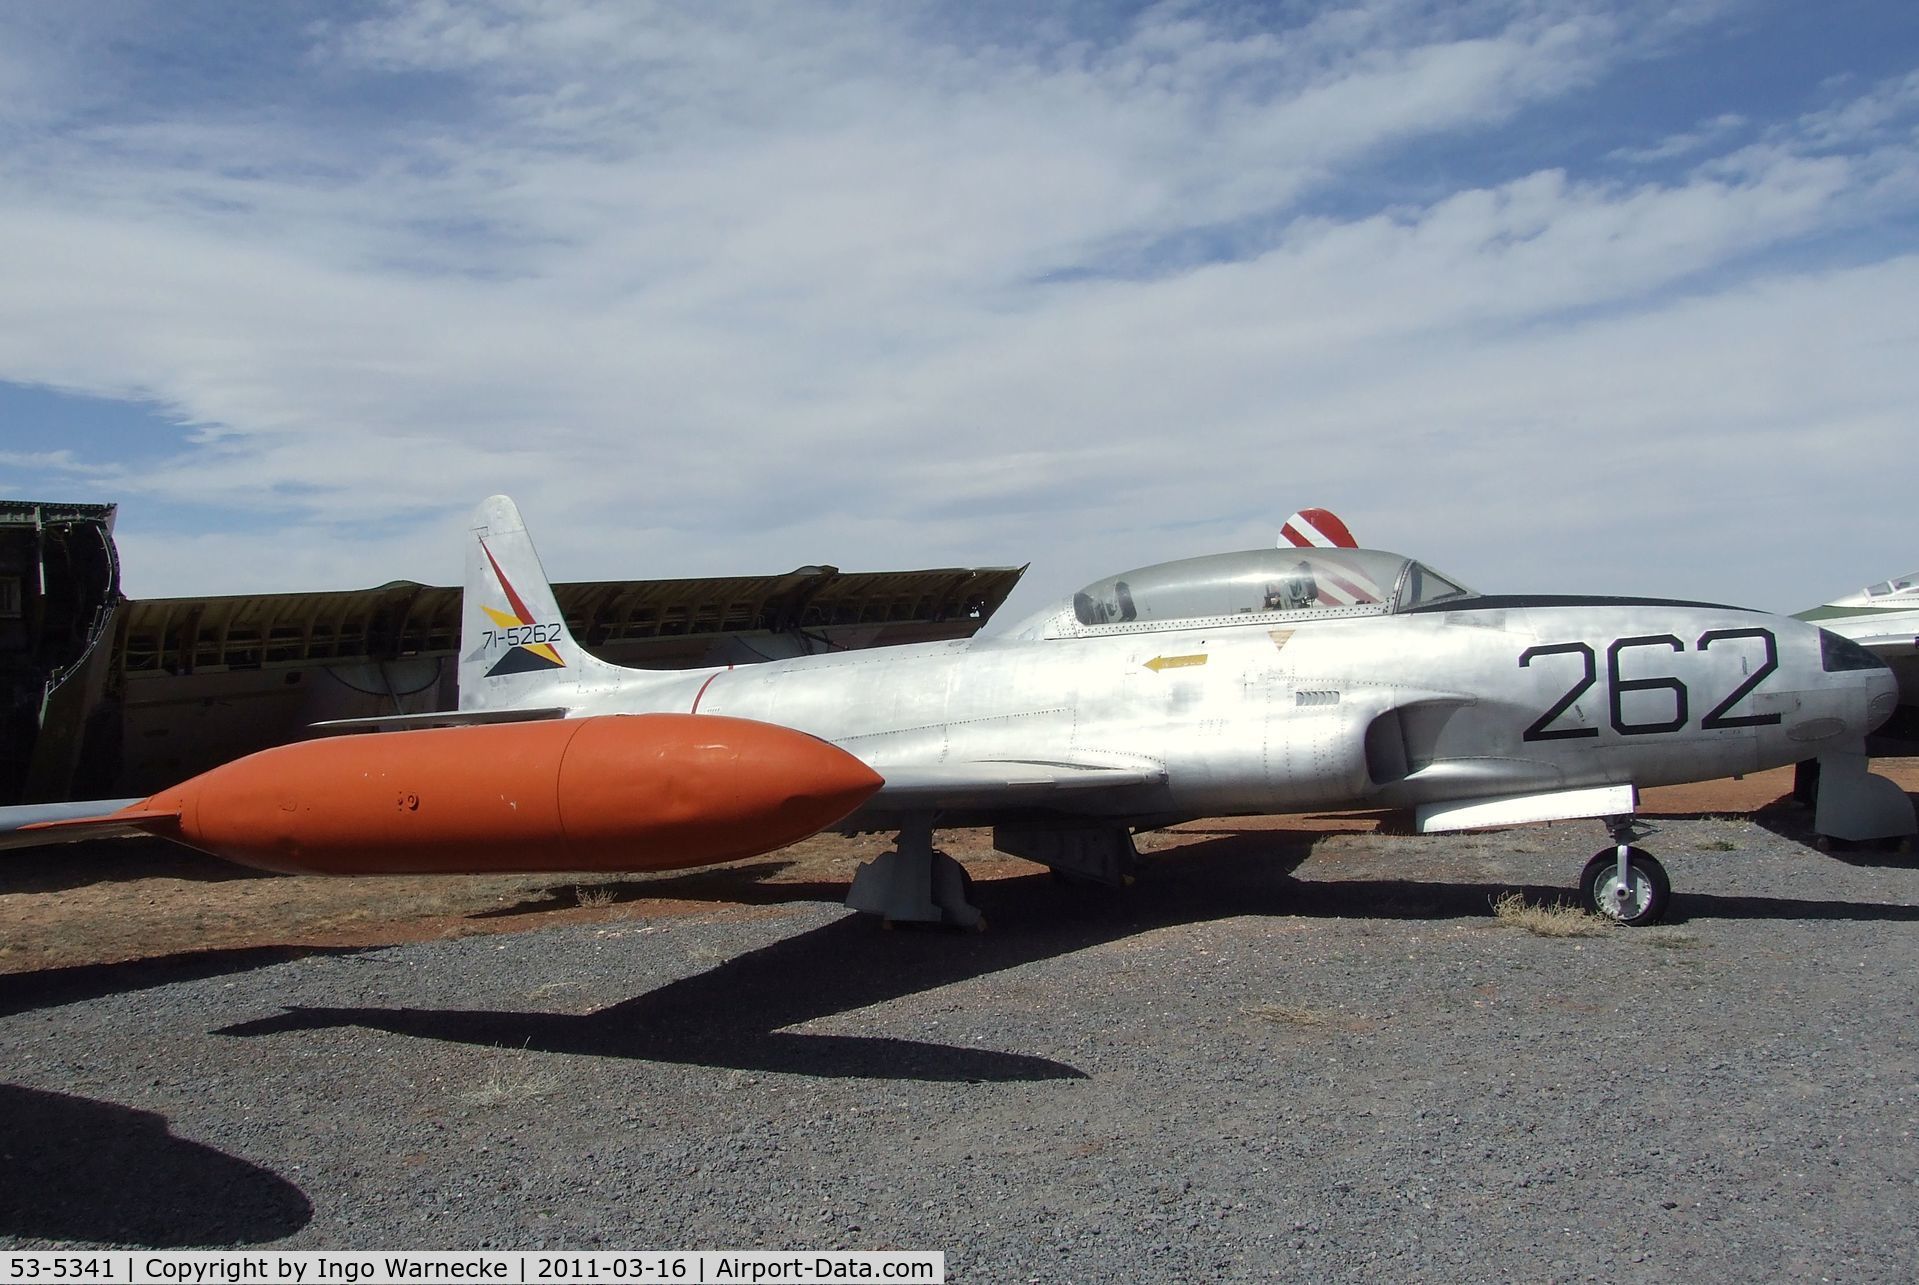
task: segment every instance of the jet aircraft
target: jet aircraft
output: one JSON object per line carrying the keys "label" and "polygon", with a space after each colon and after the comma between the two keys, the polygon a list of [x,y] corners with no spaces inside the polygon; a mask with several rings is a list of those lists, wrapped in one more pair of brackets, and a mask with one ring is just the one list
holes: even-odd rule
{"label": "jet aircraft", "polygon": [[1614,839],[1580,873],[1580,897],[1589,908],[1624,924],[1654,923],[1666,910],[1670,884],[1659,862],[1632,843],[1638,788],[1713,779],[1794,763],[1861,737],[1890,716],[1898,696],[1885,663],[1843,636],[1791,618],[1707,603],[1613,597],[1486,595],[1401,554],[1283,536],[1281,546],[1160,563],[1100,579],[1007,634],[695,671],[637,671],[596,660],[570,636],[515,504],[497,495],[478,506],[469,542],[457,713],[373,722],[573,718],[637,712],[720,714],[798,729],[850,751],[885,781],[839,828],[898,831],[896,849],[858,871],[847,904],[895,920],[977,924],[959,864],[932,848],[936,827],[992,824],[997,848],[1073,875],[1119,882],[1135,862],[1134,833],[1199,817],[1341,808],[1410,807],[1421,833],[1574,818],[1603,818]]}
{"label": "jet aircraft", "polygon": [[[1604,820],[1614,840],[1580,872],[1579,893],[1587,907],[1626,925],[1656,922],[1671,892],[1661,863],[1632,843],[1637,788],[1724,777],[1797,762],[1859,739],[1890,716],[1898,697],[1892,672],[1858,644],[1812,624],[1735,607],[1655,599],[1484,595],[1404,555],[1358,548],[1336,517],[1309,509],[1289,521],[1278,546],[1151,565],[1098,580],[1007,634],[690,671],[639,671],[598,660],[572,638],[514,502],[495,495],[475,510],[467,552],[457,711],[323,724],[339,732],[456,726],[440,736],[488,734],[505,756],[534,753],[541,796],[575,761],[514,724],[583,719],[618,728],[635,715],[700,717],[663,726],[665,748],[625,756],[640,810],[690,747],[705,716],[733,742],[803,732],[805,743],[703,765],[703,842],[674,861],[656,817],[633,819],[646,856],[626,869],[702,863],[739,848],[725,814],[729,789],[758,809],[751,836],[761,850],[820,828],[897,831],[896,849],[857,871],[847,904],[895,920],[977,926],[961,866],[932,847],[938,826],[993,825],[995,847],[1074,876],[1119,883],[1132,872],[1135,833],[1200,817],[1342,808],[1410,807],[1421,833],[1587,817]],[[206,833],[224,794],[210,786],[112,811],[69,804],[58,818],[0,815],[16,842],[86,827],[181,830],[189,811]],[[395,855],[393,820],[375,821],[355,792],[353,825],[328,828],[333,785],[291,801],[310,823],[274,853],[305,843],[338,869],[380,868]],[[335,778],[365,745],[387,773],[425,742],[411,734],[348,739],[326,761]],[[601,782],[594,791],[594,869],[618,868],[617,788]],[[476,868],[559,869],[571,826],[562,809],[545,829],[538,865],[489,862]],[[779,758],[812,765],[801,817],[782,804]],[[397,850],[410,861],[425,841],[433,869],[459,869],[456,827]],[[230,843],[244,861],[259,832]],[[313,742],[265,753],[312,753]]]}

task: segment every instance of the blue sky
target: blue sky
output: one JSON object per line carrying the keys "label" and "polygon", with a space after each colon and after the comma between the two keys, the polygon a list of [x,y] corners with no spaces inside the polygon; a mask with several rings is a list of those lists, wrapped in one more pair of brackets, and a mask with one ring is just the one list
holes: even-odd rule
{"label": "blue sky", "polygon": [[0,494],[118,502],[128,591],[143,596],[454,580],[464,513],[494,490],[517,496],[557,579],[1030,562],[1015,614],[1127,565],[1263,543],[1294,508],[1331,506],[1368,542],[1422,556],[1482,589],[1639,591],[1793,609],[1919,563],[1911,494],[1919,366],[1919,5],[1750,1],[1059,5],[1043,23],[1015,4],[797,3],[755,7],[540,1],[237,5],[88,0],[0,11]]}

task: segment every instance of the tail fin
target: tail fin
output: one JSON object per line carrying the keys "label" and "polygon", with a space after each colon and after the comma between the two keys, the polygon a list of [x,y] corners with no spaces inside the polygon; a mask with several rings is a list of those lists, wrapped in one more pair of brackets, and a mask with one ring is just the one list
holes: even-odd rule
{"label": "tail fin", "polygon": [[620,669],[587,654],[571,636],[515,503],[504,495],[483,500],[473,514],[467,552],[458,687],[461,711],[570,705],[569,694],[588,684],[616,676]]}
{"label": "tail fin", "polygon": [[1294,514],[1282,525],[1279,535],[1279,547],[1324,547],[1357,548],[1356,541],[1343,521],[1328,510],[1317,508],[1306,508]]}

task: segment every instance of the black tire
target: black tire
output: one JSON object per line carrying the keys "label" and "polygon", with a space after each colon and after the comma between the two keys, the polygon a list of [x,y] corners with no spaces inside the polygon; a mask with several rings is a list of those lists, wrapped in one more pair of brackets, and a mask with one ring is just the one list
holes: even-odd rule
{"label": "black tire", "polygon": [[1670,881],[1661,864],[1642,850],[1631,846],[1628,850],[1628,871],[1633,886],[1630,894],[1622,900],[1617,885],[1618,856],[1615,848],[1603,849],[1587,863],[1580,877],[1580,900],[1585,909],[1600,917],[1625,926],[1644,926],[1660,922],[1670,903]]}

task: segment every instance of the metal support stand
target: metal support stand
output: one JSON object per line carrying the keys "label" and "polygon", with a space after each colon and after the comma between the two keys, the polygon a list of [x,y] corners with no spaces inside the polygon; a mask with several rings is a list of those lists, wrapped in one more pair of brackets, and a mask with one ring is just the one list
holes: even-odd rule
{"label": "metal support stand", "polygon": [[855,910],[879,915],[888,923],[930,923],[970,930],[983,928],[981,912],[966,899],[968,878],[959,862],[932,847],[932,815],[912,816],[900,830],[895,850],[861,866],[856,872],[844,904]]}
{"label": "metal support stand", "polygon": [[1818,758],[1814,831],[1821,836],[1852,842],[1896,839],[1919,832],[1919,823],[1912,801],[1896,783],[1870,772],[1863,739],[1840,749],[1829,750]]}

